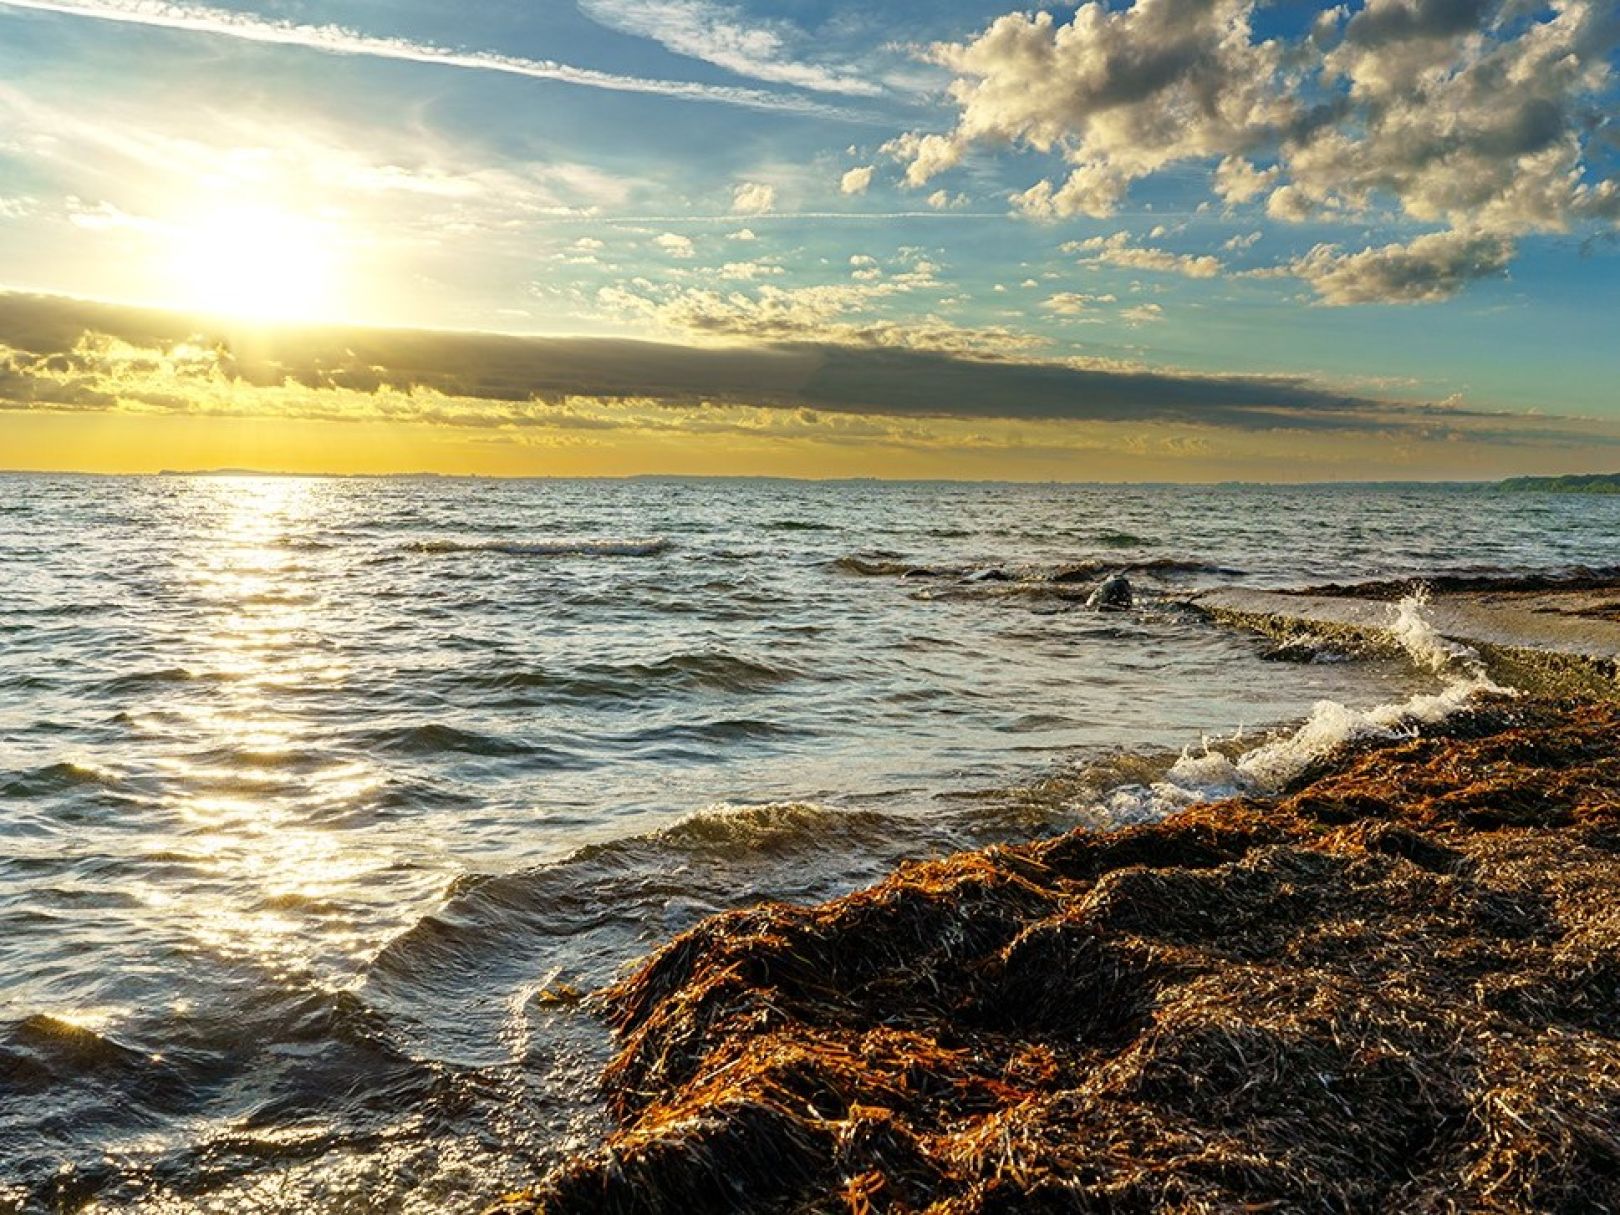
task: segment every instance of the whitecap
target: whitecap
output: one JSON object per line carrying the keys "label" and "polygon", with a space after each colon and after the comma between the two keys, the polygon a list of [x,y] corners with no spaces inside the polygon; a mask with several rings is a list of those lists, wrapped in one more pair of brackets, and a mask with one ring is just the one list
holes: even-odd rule
{"label": "whitecap", "polygon": [[1409,736],[1425,725],[1434,725],[1469,707],[1483,694],[1511,692],[1492,681],[1477,650],[1440,634],[1423,613],[1428,597],[1421,591],[1393,606],[1389,628],[1393,638],[1419,668],[1441,676],[1441,689],[1363,710],[1326,699],[1317,703],[1304,723],[1291,732],[1235,754],[1206,740],[1201,753],[1186,751],[1158,782],[1117,788],[1105,800],[1105,810],[1114,821],[1124,823],[1150,821],[1195,803],[1237,796],[1275,794],[1343,745]]}

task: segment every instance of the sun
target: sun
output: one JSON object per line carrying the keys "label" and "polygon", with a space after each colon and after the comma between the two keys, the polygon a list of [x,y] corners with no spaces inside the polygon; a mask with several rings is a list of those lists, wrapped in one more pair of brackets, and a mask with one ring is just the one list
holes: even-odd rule
{"label": "sun", "polygon": [[174,296],[186,307],[211,314],[274,321],[332,319],[336,310],[342,247],[331,223],[268,206],[238,205],[207,211],[175,225],[168,267]]}

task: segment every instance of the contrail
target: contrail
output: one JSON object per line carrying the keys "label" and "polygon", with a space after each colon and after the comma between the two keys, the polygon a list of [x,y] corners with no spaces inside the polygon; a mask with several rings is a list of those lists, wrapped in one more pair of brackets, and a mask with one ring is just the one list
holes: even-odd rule
{"label": "contrail", "polygon": [[40,11],[115,23],[162,28],[266,44],[292,46],[335,55],[350,55],[528,77],[614,91],[650,94],[685,100],[714,102],[756,109],[864,121],[864,116],[804,98],[748,88],[626,76],[544,60],[535,60],[485,51],[458,50],[396,38],[373,36],[335,25],[299,25],[210,7],[149,0],[0,0],[0,10]]}

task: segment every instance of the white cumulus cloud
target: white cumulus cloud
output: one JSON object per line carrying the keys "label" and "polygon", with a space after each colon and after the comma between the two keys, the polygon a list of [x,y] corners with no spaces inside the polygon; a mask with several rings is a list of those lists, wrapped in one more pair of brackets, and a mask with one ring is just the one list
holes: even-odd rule
{"label": "white cumulus cloud", "polygon": [[863,194],[870,188],[875,172],[875,167],[869,165],[852,168],[843,174],[840,181],[840,191],[846,195],[858,195]]}
{"label": "white cumulus cloud", "polygon": [[1337,246],[1323,243],[1271,273],[1298,277],[1308,283],[1324,305],[1437,302],[1455,295],[1472,281],[1503,274],[1513,256],[1513,243],[1502,235],[1445,231],[1420,236],[1405,244],[1394,243],[1347,254]]}
{"label": "white cumulus cloud", "polygon": [[[1122,204],[1133,183],[1178,164],[1212,166],[1211,193],[1230,208],[1259,202],[1274,220],[1367,223],[1390,214],[1447,230],[1443,246],[1423,236],[1406,245],[1312,254],[1296,262],[1328,300],[1370,294],[1400,300],[1444,300],[1463,283],[1505,267],[1518,235],[1620,229],[1620,178],[1614,120],[1620,12],[1613,0],[1370,0],[1358,10],[1334,7],[1298,35],[1258,37],[1252,20],[1261,0],[1138,0],[1113,9],[1095,0],[1079,5],[1067,22],[1050,12],[1008,12],[971,39],[929,47],[927,58],[951,70],[955,124],[949,131],[907,131],[884,145],[916,187],[958,166],[971,151],[1019,148],[1055,158],[1064,167],[1012,195],[1015,206],[1033,217],[1108,216]],[[1151,251],[1119,250],[1098,255],[1205,277],[1220,271],[1215,258],[1149,265]]]}
{"label": "white cumulus cloud", "polygon": [[774,209],[776,201],[776,187],[767,184],[748,182],[739,184],[735,189],[731,208],[733,213],[741,215],[754,215],[767,213]]}
{"label": "white cumulus cloud", "polygon": [[694,244],[692,240],[685,236],[673,233],[664,233],[653,239],[653,244],[672,256],[681,259],[688,259],[694,256]]}

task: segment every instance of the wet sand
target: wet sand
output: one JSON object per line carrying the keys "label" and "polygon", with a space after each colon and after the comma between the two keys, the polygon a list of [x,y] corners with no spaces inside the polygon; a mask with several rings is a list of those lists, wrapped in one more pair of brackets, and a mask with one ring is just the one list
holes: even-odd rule
{"label": "wet sand", "polygon": [[508,1212],[809,1211],[1600,1211],[1620,1208],[1620,705],[1602,698],[1492,697],[1421,734],[1342,749],[1274,796],[1199,804],[1158,823],[910,864],[876,886],[817,906],[767,905],[714,917],[669,944],[634,975],[593,999],[618,1032],[619,1052],[602,1081],[615,1128],[605,1143],[496,1209]]}

